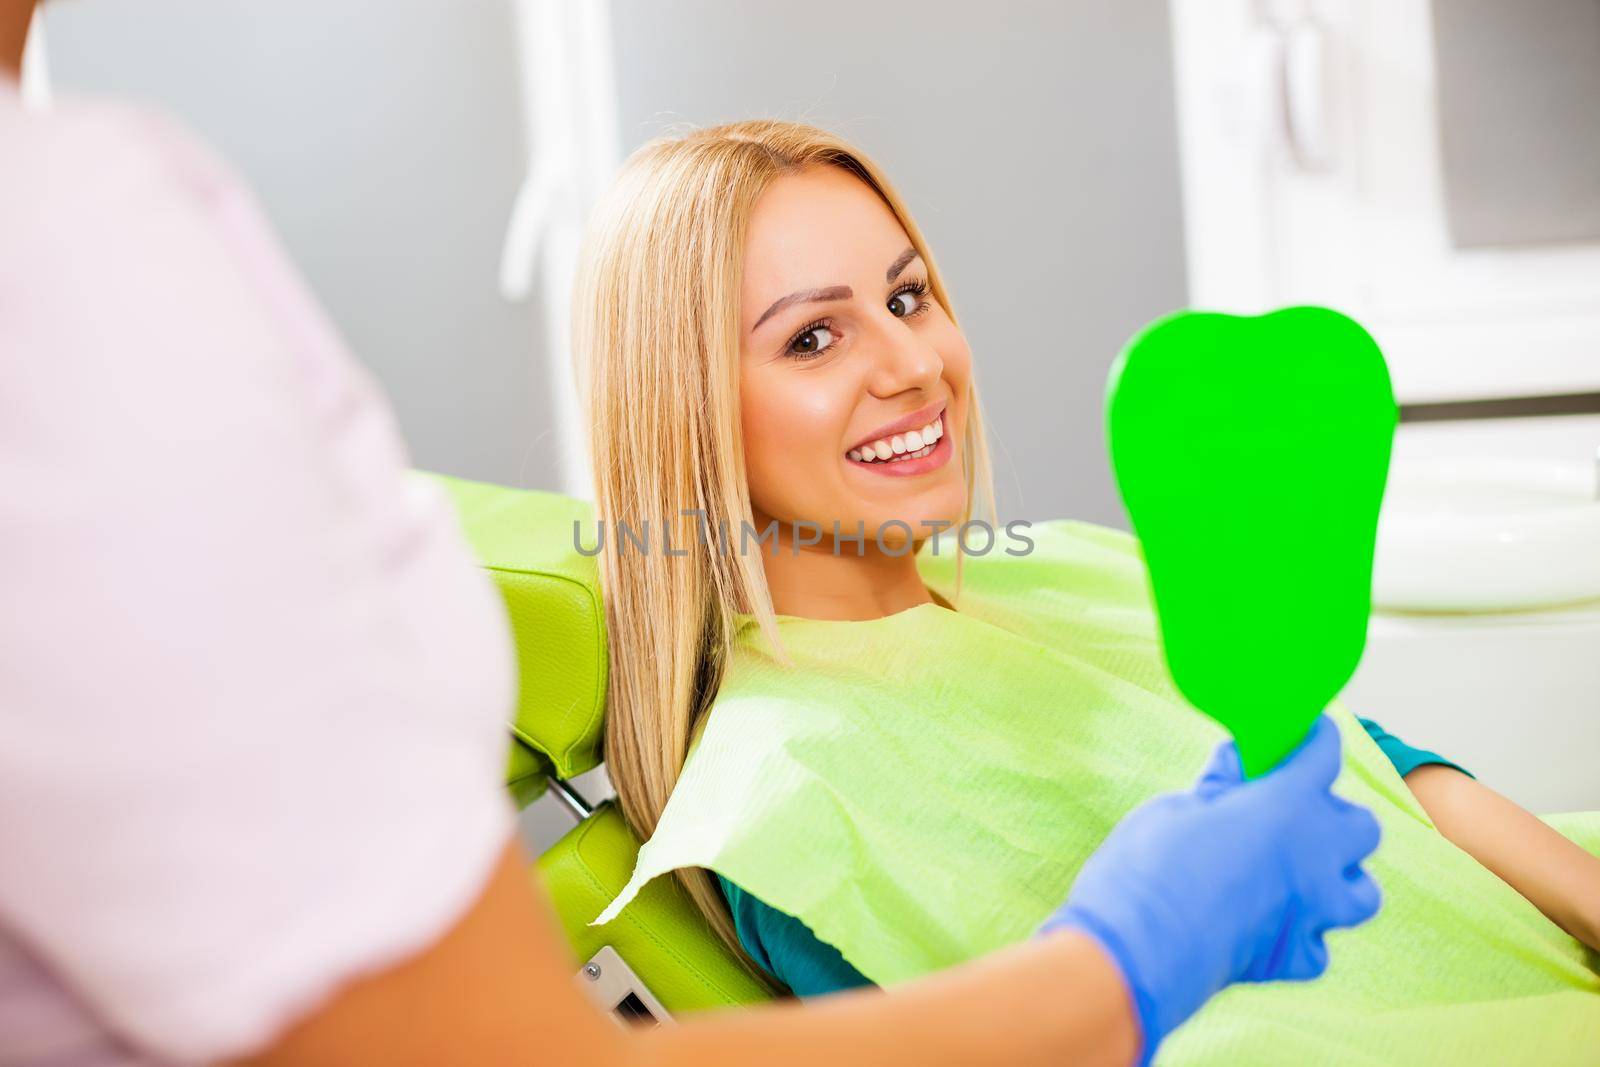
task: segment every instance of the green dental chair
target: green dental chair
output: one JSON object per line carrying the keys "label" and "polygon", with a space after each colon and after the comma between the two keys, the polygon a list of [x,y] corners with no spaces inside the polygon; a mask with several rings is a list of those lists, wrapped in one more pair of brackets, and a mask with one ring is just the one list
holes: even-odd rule
{"label": "green dental chair", "polygon": [[591,806],[568,782],[600,765],[607,659],[597,561],[574,547],[573,524],[578,521],[584,544],[594,544],[593,505],[561,494],[503,487],[419,472],[416,476],[440,484],[455,503],[461,525],[482,565],[491,573],[503,597],[514,636],[519,669],[519,694],[511,730],[506,784],[521,808],[550,790],[576,818],[578,824],[535,864],[581,966],[576,979],[602,1007],[629,1023],[669,1023],[674,1014],[765,1000],[770,996],[717,939],[674,879],[657,878],[612,922],[601,928],[587,926],[630,879],[639,845],[613,802]]}

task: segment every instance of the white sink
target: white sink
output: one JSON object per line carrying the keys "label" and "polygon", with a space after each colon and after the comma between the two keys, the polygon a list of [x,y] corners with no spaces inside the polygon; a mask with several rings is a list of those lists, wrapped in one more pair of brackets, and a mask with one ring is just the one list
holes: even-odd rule
{"label": "white sink", "polygon": [[1600,598],[1600,500],[1596,496],[1596,464],[1542,459],[1496,459],[1472,457],[1456,459],[1395,459],[1391,465],[1379,523],[1373,578],[1373,605],[1379,610],[1416,612],[1495,612],[1549,607]]}

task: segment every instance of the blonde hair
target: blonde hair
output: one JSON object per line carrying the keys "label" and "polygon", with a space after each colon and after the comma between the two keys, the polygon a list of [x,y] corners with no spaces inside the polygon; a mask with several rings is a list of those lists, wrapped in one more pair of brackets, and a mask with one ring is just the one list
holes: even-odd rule
{"label": "blonde hair", "polygon": [[[594,479],[596,518],[611,529],[599,558],[609,652],[605,760],[626,821],[642,841],[652,835],[683,767],[695,730],[717,694],[734,636],[734,613],[752,614],[783,664],[792,665],[780,640],[760,556],[705,543],[697,533],[753,526],[739,418],[740,296],[747,221],[760,194],[776,178],[816,165],[839,166],[868,184],[894,212],[927,267],[931,294],[954,320],[954,313],[925,238],[888,180],[866,155],[828,131],[797,123],[758,119],[650,141],[633,154],[591,217],[580,257],[573,312],[573,339]],[[993,480],[975,383],[971,388],[963,447],[967,501],[962,521],[972,518],[975,493],[981,490],[990,522],[994,521]],[[742,950],[725,904],[706,870],[695,868],[675,873],[710,927],[759,980],[773,985]],[[639,532],[645,520],[670,524],[674,555],[635,549],[622,566],[619,522]]]}

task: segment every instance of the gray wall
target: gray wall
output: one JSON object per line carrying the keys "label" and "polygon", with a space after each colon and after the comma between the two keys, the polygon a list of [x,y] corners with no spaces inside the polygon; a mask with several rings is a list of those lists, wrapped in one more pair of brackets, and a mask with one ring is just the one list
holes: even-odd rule
{"label": "gray wall", "polygon": [[496,292],[501,236],[526,161],[509,5],[499,0],[293,0],[81,0],[45,6],[51,70],[58,91],[106,92],[154,103],[178,115],[243,173],[259,194],[269,219],[356,353],[377,375],[391,398],[417,466],[510,484],[555,488],[558,468],[539,439],[550,423],[544,372],[534,353],[537,307],[508,305]]}
{"label": "gray wall", "polygon": [[1164,0],[1008,0],[980,5],[961,0],[929,0],[912,6],[833,0],[786,4],[725,0],[615,0],[613,8],[624,151],[680,122],[703,124],[759,116],[800,119],[831,127],[857,142],[885,166],[929,237],[970,343],[991,426],[1001,519],[1074,517],[1128,528],[1104,453],[1102,407],[1108,365],[1139,325],[1186,302],[1169,30]]}

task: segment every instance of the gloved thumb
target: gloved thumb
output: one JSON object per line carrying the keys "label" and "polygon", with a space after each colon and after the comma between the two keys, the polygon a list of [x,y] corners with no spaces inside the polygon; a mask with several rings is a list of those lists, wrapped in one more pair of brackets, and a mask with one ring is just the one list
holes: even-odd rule
{"label": "gloved thumb", "polygon": [[1235,741],[1229,739],[1216,746],[1206,767],[1197,781],[1193,791],[1197,796],[1206,799],[1216,796],[1243,781],[1242,766]]}
{"label": "gloved thumb", "polygon": [[1338,776],[1342,765],[1340,736],[1337,726],[1325,712],[1316,719],[1305,740],[1273,770],[1263,777],[1263,781],[1272,782],[1277,789],[1306,793],[1327,791]]}

